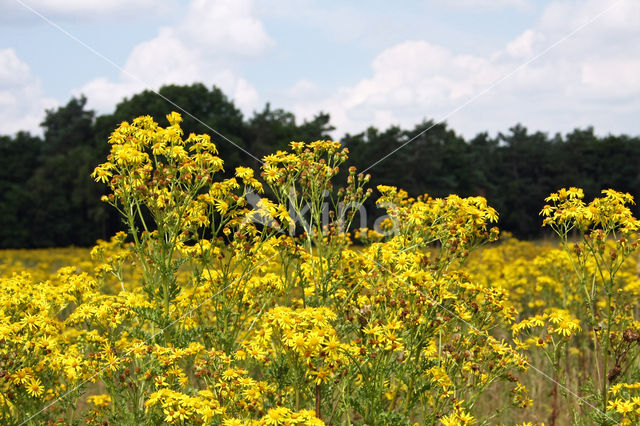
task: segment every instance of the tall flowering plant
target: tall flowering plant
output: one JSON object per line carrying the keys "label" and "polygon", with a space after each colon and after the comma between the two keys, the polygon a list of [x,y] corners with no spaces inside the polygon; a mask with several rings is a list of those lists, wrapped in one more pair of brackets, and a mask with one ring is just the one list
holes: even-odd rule
{"label": "tall flowering plant", "polygon": [[498,414],[481,409],[490,389],[505,388],[509,406],[525,407],[532,404],[520,379],[529,366],[521,348],[508,342],[504,331],[517,315],[504,289],[476,283],[462,268],[472,250],[497,238],[496,213],[482,197],[412,198],[393,186],[379,186],[379,203],[388,216],[380,232],[358,231],[372,240],[363,246],[352,246],[351,228],[371,190],[367,188],[369,178],[348,167],[344,184],[337,183],[349,151],[334,141],[292,142],[290,151],[267,155],[259,172],[243,166],[223,176],[224,164],[208,135],[183,135],[180,114],[170,113],[165,128],[146,115],[121,124],[110,136],[111,153],[93,172],[94,179],[110,187],[104,199],[121,214],[125,231],[92,249],[96,269],[84,272],[68,267],[41,283],[24,274],[2,279],[0,301],[0,419],[4,423],[38,422],[65,423],[274,425],[297,424],[472,424]]}

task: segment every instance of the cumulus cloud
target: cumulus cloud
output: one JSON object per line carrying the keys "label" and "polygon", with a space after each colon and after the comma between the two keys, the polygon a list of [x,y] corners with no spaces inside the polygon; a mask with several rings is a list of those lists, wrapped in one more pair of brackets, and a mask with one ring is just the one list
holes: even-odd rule
{"label": "cumulus cloud", "polygon": [[534,56],[536,44],[540,44],[544,43],[546,39],[543,34],[536,32],[531,29],[526,29],[523,33],[507,44],[506,48],[506,52],[513,57],[526,59]]}
{"label": "cumulus cloud", "polygon": [[266,33],[261,21],[254,16],[253,3],[247,0],[229,0],[221,1],[199,0],[192,0],[186,18],[178,24],[176,31],[187,44],[196,46],[205,55],[216,57],[221,55],[242,56],[259,55],[274,44]]}
{"label": "cumulus cloud", "polygon": [[17,0],[3,3],[0,7],[0,22],[11,24],[22,25],[27,22],[42,24],[41,18],[34,14],[34,11],[56,21],[62,21],[82,19],[82,21],[100,21],[125,18],[138,19],[144,12],[144,16],[160,16],[176,10],[178,4],[176,0],[158,2],[151,0],[111,0],[107,1],[101,0]]}
{"label": "cumulus cloud", "polygon": [[189,5],[186,15],[174,25],[160,28],[157,36],[134,47],[126,60],[118,80],[114,82],[100,76],[74,91],[75,95],[83,92],[88,98],[88,106],[102,112],[108,112],[123,97],[147,88],[156,90],[163,84],[186,84],[197,82],[218,86],[235,101],[238,106],[246,112],[257,106],[258,92],[249,82],[234,72],[234,63],[239,59],[261,54],[269,49],[273,44],[260,21],[253,15],[252,2],[248,0],[193,0]]}
{"label": "cumulus cloud", "polygon": [[435,45],[422,40],[404,42],[383,51],[372,62],[372,76],[362,80],[352,87],[345,87],[329,98],[309,103],[302,102],[294,108],[297,113],[307,115],[321,109],[331,112],[334,122],[340,131],[351,132],[359,131],[372,124],[378,127],[384,127],[394,124],[410,125],[415,123],[427,115],[436,113],[443,114],[458,102],[464,102],[466,98],[498,78],[506,68],[479,56],[469,55],[457,55],[444,47]]}
{"label": "cumulus cloud", "polygon": [[589,21],[612,4],[603,0],[552,2],[543,12],[537,22],[491,55],[477,55],[457,52],[424,40],[406,41],[383,50],[371,63],[371,75],[353,85],[341,88],[331,96],[310,101],[299,99],[294,108],[295,113],[307,116],[318,110],[329,111],[340,132],[361,131],[367,126],[385,127],[392,124],[413,125],[424,118],[443,119],[469,137],[480,131],[504,131],[519,121],[534,129],[553,131],[570,131],[574,128],[593,125],[602,131],[640,133],[637,115],[640,110],[640,34],[640,3],[633,0],[621,1],[595,21],[545,53],[548,48],[578,27]]}
{"label": "cumulus cloud", "polygon": [[3,113],[0,117],[0,134],[13,134],[20,130],[26,130],[36,133],[40,132],[39,124],[43,121],[45,111],[58,105],[54,99],[46,98],[43,94],[39,80],[32,75],[29,66],[18,57],[13,49],[0,49],[0,109]]}

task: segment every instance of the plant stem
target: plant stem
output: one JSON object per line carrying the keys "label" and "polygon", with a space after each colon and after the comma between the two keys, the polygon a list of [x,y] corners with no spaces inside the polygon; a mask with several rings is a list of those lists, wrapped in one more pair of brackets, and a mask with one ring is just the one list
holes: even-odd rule
{"label": "plant stem", "polygon": [[321,386],[320,384],[316,384],[315,389],[315,406],[316,416],[319,420],[321,417]]}

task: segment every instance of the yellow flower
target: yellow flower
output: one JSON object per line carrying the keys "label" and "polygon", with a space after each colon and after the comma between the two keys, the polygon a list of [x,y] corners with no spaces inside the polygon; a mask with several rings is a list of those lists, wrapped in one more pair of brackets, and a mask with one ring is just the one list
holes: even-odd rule
{"label": "yellow flower", "polygon": [[99,395],[93,395],[88,397],[88,402],[95,406],[97,408],[103,408],[108,407],[111,403],[111,399],[110,395],[106,394],[103,394]]}
{"label": "yellow flower", "polygon": [[43,394],[44,388],[41,383],[40,379],[35,377],[31,377],[28,383],[25,387],[28,394],[34,397],[37,397]]}
{"label": "yellow flower", "polygon": [[263,175],[264,179],[269,183],[273,183],[274,182],[278,179],[280,175],[279,171],[275,168],[270,166],[265,166],[264,168]]}
{"label": "yellow flower", "polygon": [[264,422],[268,425],[279,425],[284,423],[286,418],[290,415],[290,411],[287,407],[278,407],[273,409],[269,409],[266,416],[263,417]]}
{"label": "yellow flower", "polygon": [[182,118],[180,113],[173,111],[171,113],[166,115],[166,117],[170,125],[174,125],[178,124],[182,122]]}
{"label": "yellow flower", "polygon": [[229,209],[229,205],[225,200],[219,199],[215,201],[215,208],[218,213],[222,214],[226,213]]}
{"label": "yellow flower", "polygon": [[578,331],[580,331],[580,327],[577,320],[563,319],[557,326],[553,331],[553,332],[561,335],[567,337],[569,337],[574,334]]}
{"label": "yellow flower", "polygon": [[238,167],[237,166],[235,176],[243,180],[247,180],[253,178],[254,172],[251,168],[245,167]]}
{"label": "yellow flower", "polygon": [[226,370],[222,373],[222,377],[226,380],[232,380],[238,377],[239,376],[238,372],[234,369],[231,368]]}
{"label": "yellow flower", "polygon": [[28,368],[24,368],[20,370],[19,370],[12,376],[12,380],[14,384],[24,384],[28,382],[31,377],[31,370]]}

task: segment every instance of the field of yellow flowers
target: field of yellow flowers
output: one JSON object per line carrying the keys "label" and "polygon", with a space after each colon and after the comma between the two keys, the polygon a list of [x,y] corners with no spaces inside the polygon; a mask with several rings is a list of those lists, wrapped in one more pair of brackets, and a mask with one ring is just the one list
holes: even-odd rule
{"label": "field of yellow flowers", "polygon": [[[249,168],[237,168],[233,178],[219,178],[224,167],[208,135],[182,135],[179,113],[171,113],[165,128],[145,116],[123,124],[110,136],[111,153],[92,175],[111,189],[105,200],[121,213],[126,230],[90,249],[0,251],[0,424],[220,424],[224,425],[365,424],[370,425],[457,424],[636,424],[640,419],[639,316],[640,266],[636,232],[640,224],[630,213],[631,196],[610,190],[588,203],[579,188],[562,189],[541,201],[543,222],[558,235],[552,242],[523,242],[499,233],[493,225],[498,216],[482,197],[412,198],[397,188],[380,185],[378,204],[387,211],[381,229],[348,232],[355,215],[372,191],[366,188],[369,179],[350,168],[346,182],[334,182],[349,153],[336,142],[291,143],[291,151],[265,156],[260,178]],[[252,194],[265,194],[254,206],[249,203]]]}

